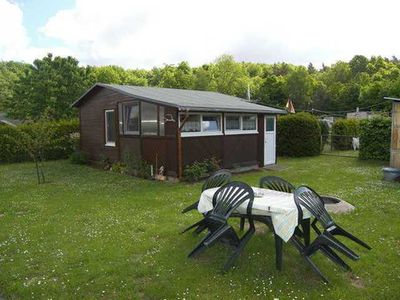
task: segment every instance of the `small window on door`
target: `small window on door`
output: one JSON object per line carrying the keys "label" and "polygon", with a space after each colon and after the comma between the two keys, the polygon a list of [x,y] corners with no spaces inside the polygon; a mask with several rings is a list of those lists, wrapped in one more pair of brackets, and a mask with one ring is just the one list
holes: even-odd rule
{"label": "small window on door", "polygon": [[266,120],[266,131],[275,131],[275,125],[274,118],[272,117],[267,117]]}
{"label": "small window on door", "polygon": [[113,110],[106,110],[105,113],[105,145],[114,147],[115,145],[116,137],[115,118],[115,111]]}

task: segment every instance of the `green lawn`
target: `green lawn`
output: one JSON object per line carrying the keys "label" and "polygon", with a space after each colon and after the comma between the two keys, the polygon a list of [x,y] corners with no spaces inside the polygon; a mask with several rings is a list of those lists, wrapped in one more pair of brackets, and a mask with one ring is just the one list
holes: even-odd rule
{"label": "green lawn", "polygon": [[324,194],[333,194],[347,200],[357,207],[355,213],[334,217],[340,224],[363,239],[374,248],[369,252],[357,246],[352,247],[362,256],[359,262],[349,262],[353,269],[352,273],[342,272],[320,254],[314,260],[331,281],[331,285],[323,285],[304,262],[291,244],[284,245],[284,271],[276,272],[274,262],[274,245],[271,233],[261,226],[232,271],[224,275],[219,272],[230,250],[219,244],[196,259],[190,260],[185,257],[200,238],[190,234],[180,235],[178,231],[200,218],[196,211],[182,216],[180,210],[199,197],[201,184],[175,184],[146,181],[85,166],[72,165],[65,161],[46,162],[46,172],[49,183],[37,186],[33,164],[16,164],[0,166],[0,292],[4,298],[18,299],[35,298],[57,299],[92,298],[121,299],[125,298],[142,299],[233,299],[272,298],[287,299],[394,299],[400,296],[400,185],[381,181],[381,164],[360,162],[355,159],[330,156],[320,156],[315,158],[279,159],[280,171],[257,171],[234,177],[255,186],[260,176],[273,174],[284,177],[296,185],[307,184]]}

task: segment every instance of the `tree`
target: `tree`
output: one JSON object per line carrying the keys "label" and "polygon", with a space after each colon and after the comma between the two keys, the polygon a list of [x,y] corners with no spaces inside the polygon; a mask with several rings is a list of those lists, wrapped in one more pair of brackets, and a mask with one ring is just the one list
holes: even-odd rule
{"label": "tree", "polygon": [[233,56],[227,55],[223,55],[217,59],[211,69],[212,75],[215,80],[216,89],[217,91],[225,94],[238,96],[245,97],[249,81],[244,68],[240,63],[235,62]]}
{"label": "tree", "polygon": [[15,86],[15,96],[12,102],[8,103],[7,110],[12,117],[37,120],[45,116],[51,119],[55,119],[68,118],[72,117],[75,113],[70,106],[72,102],[78,98],[90,85],[89,77],[87,73],[87,69],[78,65],[78,61],[74,58],[70,57],[61,57],[57,56],[53,58],[52,54],[49,54],[42,59],[36,59],[30,67],[21,77],[19,81]]}
{"label": "tree", "polygon": [[312,102],[311,98],[312,92],[312,82],[309,74],[306,68],[302,66],[298,66],[287,76],[287,93],[290,98],[294,103],[296,107],[301,108],[307,108]]}

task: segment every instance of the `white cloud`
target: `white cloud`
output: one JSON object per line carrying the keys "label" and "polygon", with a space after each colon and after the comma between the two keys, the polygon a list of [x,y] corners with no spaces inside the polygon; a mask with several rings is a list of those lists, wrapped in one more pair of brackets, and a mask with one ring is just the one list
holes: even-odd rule
{"label": "white cloud", "polygon": [[[62,10],[48,20],[47,24],[39,30],[46,36],[61,41],[66,47],[59,49],[35,49],[30,46],[22,25],[22,13],[16,5],[0,0],[0,26],[4,22],[13,33],[6,39],[0,42],[0,57],[12,57],[13,52],[18,53],[18,58],[46,51],[76,56],[82,63],[101,65],[106,64],[115,64],[127,67],[149,67],[186,60],[195,65],[209,62],[224,53],[230,53],[240,60],[266,62],[284,61],[306,65],[310,61],[318,65],[323,62],[330,63],[340,59],[347,60],[356,54],[393,56],[400,56],[400,41],[398,37],[397,13],[400,7],[396,1],[384,0],[349,1],[291,0],[274,1],[270,0],[204,0],[200,1],[184,0],[112,0],[77,0],[73,9]],[[13,9],[15,17],[11,17],[11,13],[4,13],[4,5]],[[1,20],[3,15],[9,16],[8,21]]]}
{"label": "white cloud", "polygon": [[20,7],[15,3],[10,2],[6,0],[0,0],[0,60],[15,60],[20,61],[31,62],[36,58],[44,57],[47,53],[51,52],[58,55],[67,55],[73,52],[68,49],[60,47],[51,48],[39,47],[34,47],[30,46],[30,41],[25,28],[23,25],[23,13]]}

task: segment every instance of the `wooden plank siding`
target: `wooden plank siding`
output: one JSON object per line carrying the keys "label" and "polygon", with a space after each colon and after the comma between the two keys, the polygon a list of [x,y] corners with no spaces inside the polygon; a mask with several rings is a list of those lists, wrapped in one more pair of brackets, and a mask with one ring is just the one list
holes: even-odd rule
{"label": "wooden plank siding", "polygon": [[[178,170],[178,156],[177,141],[179,113],[177,108],[164,106],[165,115],[171,114],[175,122],[165,122],[165,136],[124,135],[119,132],[119,121],[118,104],[122,102],[137,101],[143,101],[106,88],[99,87],[91,91],[86,100],[79,108],[80,127],[81,137],[80,145],[81,149],[89,154],[91,160],[99,160],[102,156],[106,156],[112,161],[122,161],[125,152],[129,151],[136,156],[145,160],[154,166],[164,166],[168,175],[176,177]],[[232,168],[238,165],[248,163],[257,163],[262,167],[264,158],[264,114],[258,114],[258,133],[252,134],[223,135],[211,136],[182,137],[183,166],[187,165],[213,157],[221,160],[223,168]],[[107,109],[115,109],[116,147],[105,146],[105,117],[103,112]],[[222,114],[222,128],[224,128],[224,114]]]}

